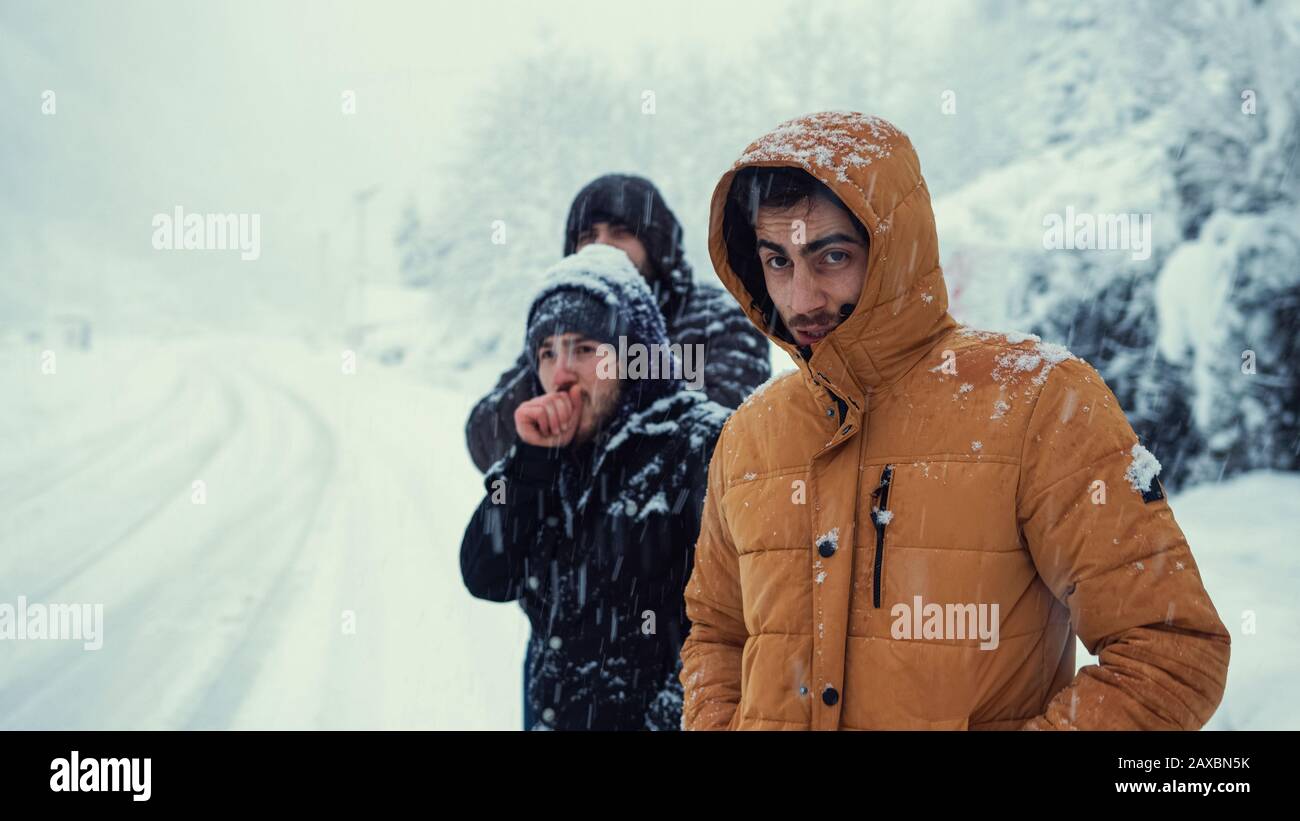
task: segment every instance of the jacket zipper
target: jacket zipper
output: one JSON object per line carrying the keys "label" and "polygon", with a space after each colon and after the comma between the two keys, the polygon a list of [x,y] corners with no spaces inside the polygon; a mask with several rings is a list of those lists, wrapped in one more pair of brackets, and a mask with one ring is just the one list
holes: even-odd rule
{"label": "jacket zipper", "polygon": [[888,512],[888,501],[890,487],[894,470],[894,465],[886,464],[881,475],[880,484],[872,494],[873,505],[871,517],[876,530],[876,549],[874,561],[873,586],[873,607],[879,609],[881,600],[883,555],[885,534],[887,523],[879,521],[879,513]]}

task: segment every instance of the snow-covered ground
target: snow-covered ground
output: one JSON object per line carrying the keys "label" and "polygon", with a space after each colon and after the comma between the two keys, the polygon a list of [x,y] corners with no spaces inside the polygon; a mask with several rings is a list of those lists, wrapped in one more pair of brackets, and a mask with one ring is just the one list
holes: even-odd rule
{"label": "snow-covered ground", "polygon": [[[1198,486],[1170,498],[1175,518],[1185,534],[1216,609],[1233,638],[1228,683],[1223,702],[1205,730],[1248,729],[1300,729],[1300,710],[1290,693],[1300,669],[1293,624],[1300,625],[1300,555],[1296,555],[1295,523],[1300,520],[1300,474],[1256,471],[1216,484]],[[1077,656],[1078,666],[1097,662],[1080,643]]]}
{"label": "snow-covered ground", "polygon": [[1200,485],[1173,497],[1171,504],[1193,550],[1209,592],[1224,623],[1233,637],[1228,686],[1224,700],[1207,729],[1300,729],[1300,708],[1292,694],[1300,669],[1296,630],[1300,625],[1300,556],[1297,552],[1296,523],[1300,521],[1300,474],[1258,471],[1216,484]]}
{"label": "snow-covered ground", "polygon": [[[462,587],[458,562],[461,533],[483,490],[464,449],[463,426],[471,398],[411,383],[399,374],[361,360],[354,375],[343,374],[341,352],[274,340],[214,338],[206,340],[114,343],[86,355],[60,354],[55,375],[42,374],[38,351],[0,354],[5,400],[0,409],[0,603],[103,603],[103,647],[86,651],[78,641],[0,641],[0,728],[515,728],[521,723],[521,665],[528,624],[518,607],[477,602]],[[195,481],[204,482],[205,504],[196,504]]]}
{"label": "snow-covered ground", "polygon": [[[102,603],[103,647],[87,651],[79,641],[0,641],[0,728],[517,728],[520,723],[521,662],[528,624],[517,607],[476,601],[461,586],[457,555],[462,530],[483,489],[463,447],[463,426],[473,395],[415,383],[404,373],[360,360],[355,374],[344,374],[341,350],[274,338],[109,341],[90,354],[60,353],[54,374],[43,374],[39,350],[0,352],[5,398],[0,410],[0,603]],[[1300,620],[1300,564],[1291,534],[1300,515],[1300,475],[1260,472],[1183,493],[1172,502],[1234,643],[1228,693],[1210,728],[1300,728],[1300,713],[1288,691],[1300,669],[1291,624]],[[1244,633],[1249,611],[1256,632]]]}

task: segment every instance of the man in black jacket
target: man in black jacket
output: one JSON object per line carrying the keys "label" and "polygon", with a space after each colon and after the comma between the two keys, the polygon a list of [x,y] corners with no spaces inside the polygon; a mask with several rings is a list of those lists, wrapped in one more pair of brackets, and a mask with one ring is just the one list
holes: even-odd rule
{"label": "man in black jacket", "polygon": [[494,601],[518,601],[532,624],[525,665],[525,729],[676,730],[681,721],[680,648],[690,627],[684,612],[684,585],[692,570],[709,460],[728,410],[683,386],[682,359],[662,355],[655,369],[630,358],[670,352],[664,321],[645,282],[622,251],[598,243],[554,265],[530,310],[525,347],[531,398],[515,409],[510,450],[487,472],[487,493],[466,529],[460,555],[463,580],[473,596]]}
{"label": "man in black jacket", "polygon": [[[736,302],[715,283],[695,282],[682,245],[682,228],[653,183],[633,175],[609,174],[594,180],[581,190],[572,203],[566,225],[563,253],[567,256],[591,244],[613,245],[626,253],[650,286],[665,322],[670,341],[679,345],[704,345],[703,391],[710,399],[732,410],[770,375],[769,342],[746,318]],[[534,396],[529,362],[523,356],[499,378],[498,384],[472,409],[466,428],[467,444],[473,461],[484,473],[505,454],[512,441],[515,409]]]}

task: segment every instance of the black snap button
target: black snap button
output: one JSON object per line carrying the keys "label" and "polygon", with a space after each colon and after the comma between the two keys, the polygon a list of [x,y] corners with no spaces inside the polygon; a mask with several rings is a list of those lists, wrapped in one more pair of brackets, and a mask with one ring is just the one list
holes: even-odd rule
{"label": "black snap button", "polygon": [[820,555],[825,558],[831,557],[836,552],[836,546],[830,539],[822,539],[817,545]]}
{"label": "black snap button", "polygon": [[833,687],[828,686],[823,690],[822,697],[824,703],[829,706],[834,706],[838,701],[839,696],[837,690]]}

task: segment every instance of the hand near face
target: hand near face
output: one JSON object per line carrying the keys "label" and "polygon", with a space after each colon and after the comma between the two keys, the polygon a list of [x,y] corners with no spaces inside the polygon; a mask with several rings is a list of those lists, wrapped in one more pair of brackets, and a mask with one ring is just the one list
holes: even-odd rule
{"label": "hand near face", "polygon": [[567,447],[572,441],[581,423],[583,411],[583,397],[581,385],[575,384],[565,390],[544,394],[522,403],[516,410],[514,416],[516,431],[520,439],[527,444],[542,447]]}

